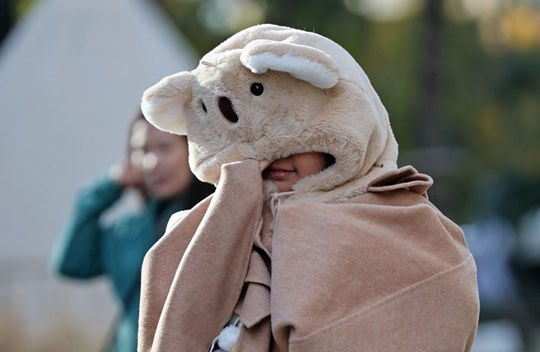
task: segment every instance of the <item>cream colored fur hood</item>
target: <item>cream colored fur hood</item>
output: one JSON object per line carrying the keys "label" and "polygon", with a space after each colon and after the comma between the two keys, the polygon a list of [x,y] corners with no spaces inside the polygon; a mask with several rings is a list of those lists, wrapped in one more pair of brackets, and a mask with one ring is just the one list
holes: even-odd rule
{"label": "cream colored fur hood", "polygon": [[178,134],[187,134],[190,148],[190,167],[201,180],[216,184],[219,178],[221,165],[231,162],[248,159],[271,160],[302,152],[316,151],[330,154],[336,159],[335,164],[321,173],[298,182],[295,188],[297,194],[311,193],[327,200],[347,198],[365,187],[371,180],[396,167],[398,147],[390,126],[387,112],[364,72],[347,51],[329,39],[314,33],[267,24],[249,28],[234,35],[203,57],[196,69],[190,72],[181,72],[165,78],[145,92],[142,102],[142,109],[148,120],[160,129]]}
{"label": "cream colored fur hood", "polygon": [[[141,106],[146,117],[160,129],[188,136],[191,168],[200,179],[217,184],[216,192],[191,210],[174,214],[163,237],[148,252],[143,263],[138,343],[139,352],[208,351],[234,312],[239,318],[240,328],[235,352],[390,351],[470,351],[477,328],[479,309],[475,264],[461,230],[428,201],[426,193],[433,181],[410,166],[396,169],[397,147],[385,110],[363,71],[346,51],[337,44],[317,34],[271,25],[260,25],[239,32],[205,56],[195,70],[171,75],[146,91]],[[259,161],[310,151],[330,153],[336,160],[332,166],[297,183],[293,192],[265,194]]]}

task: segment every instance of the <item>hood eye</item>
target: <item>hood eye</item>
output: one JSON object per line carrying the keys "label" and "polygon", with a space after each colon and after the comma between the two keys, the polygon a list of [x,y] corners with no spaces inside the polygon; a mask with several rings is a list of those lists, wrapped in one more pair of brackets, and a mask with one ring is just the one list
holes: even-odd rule
{"label": "hood eye", "polygon": [[201,99],[201,107],[204,112],[207,113],[207,109],[203,101]]}
{"label": "hood eye", "polygon": [[259,96],[263,94],[264,90],[264,88],[262,84],[257,82],[252,84],[250,90],[251,88],[251,93],[256,96]]}

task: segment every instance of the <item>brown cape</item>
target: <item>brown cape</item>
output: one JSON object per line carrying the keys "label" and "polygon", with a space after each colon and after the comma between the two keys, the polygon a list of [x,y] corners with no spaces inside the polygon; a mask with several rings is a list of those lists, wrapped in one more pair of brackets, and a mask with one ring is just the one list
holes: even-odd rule
{"label": "brown cape", "polygon": [[475,263],[465,243],[462,231],[431,204],[425,195],[432,182],[429,176],[417,173],[411,166],[393,171],[371,182],[366,192],[343,203],[328,203],[289,199],[285,196],[274,197],[266,208],[258,163],[254,160],[224,165],[216,192],[190,211],[182,212],[172,218],[167,233],[147,254],[143,267],[139,344],[139,351],[206,351],[234,311],[239,314],[242,327],[237,349],[241,351],[469,351],[476,332],[479,309]]}

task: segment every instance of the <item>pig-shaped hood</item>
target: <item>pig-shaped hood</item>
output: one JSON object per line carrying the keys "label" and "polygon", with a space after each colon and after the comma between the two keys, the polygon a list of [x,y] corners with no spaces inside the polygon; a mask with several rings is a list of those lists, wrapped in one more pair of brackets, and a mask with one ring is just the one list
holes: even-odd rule
{"label": "pig-shaped hood", "polygon": [[298,196],[317,196],[327,201],[349,198],[363,191],[370,181],[396,167],[398,147],[390,126],[387,112],[362,69],[347,51],[331,40],[315,33],[280,26],[264,24],[248,28],[232,36],[202,58],[197,68],[190,72],[180,72],[164,78],[145,92],[141,104],[143,113],[152,124],[165,131],[188,136],[191,168],[195,175],[203,181],[216,184],[219,179],[222,164],[249,159],[272,160],[303,152],[323,152],[335,157],[335,162],[323,171],[299,181],[293,188]]}

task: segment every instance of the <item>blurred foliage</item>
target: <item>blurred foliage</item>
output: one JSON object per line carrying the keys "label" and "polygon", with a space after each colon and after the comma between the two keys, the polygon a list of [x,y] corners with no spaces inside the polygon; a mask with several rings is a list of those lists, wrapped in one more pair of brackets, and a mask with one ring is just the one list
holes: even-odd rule
{"label": "blurred foliage", "polygon": [[19,19],[22,16],[34,5],[36,1],[34,0],[0,0],[1,1],[6,4],[7,4],[7,8],[9,8],[9,15],[15,19]]}
{"label": "blurred foliage", "polygon": [[18,18],[28,11],[33,4],[34,4],[34,0],[15,0],[14,3],[14,9],[13,9],[15,17]]}
{"label": "blurred foliage", "polygon": [[[523,212],[540,205],[536,180],[540,179],[540,158],[536,155],[540,149],[540,33],[540,9],[509,2],[501,9],[494,8],[482,9],[478,2],[448,0],[444,1],[439,40],[439,52],[436,67],[438,79],[434,111],[431,117],[440,131],[437,144],[427,144],[418,138],[421,106],[425,104],[426,92],[423,79],[425,64],[431,58],[425,48],[426,20],[425,1],[407,1],[416,6],[406,16],[388,21],[376,21],[361,7],[373,6],[374,1],[358,0],[320,0],[314,6],[298,0],[252,1],[264,11],[264,17],[250,23],[217,27],[209,24],[205,11],[221,11],[223,18],[245,7],[246,0],[229,0],[222,2],[221,9],[213,7],[218,0],[158,0],[201,56],[227,37],[246,26],[262,22],[280,24],[317,32],[335,40],[351,53],[365,70],[389,111],[394,130],[402,151],[401,164],[410,162],[434,176],[436,184],[433,190],[437,202],[457,221],[467,221],[486,212],[495,212],[513,219],[517,218],[516,211]],[[515,189],[533,187],[535,192],[519,192]]]}

